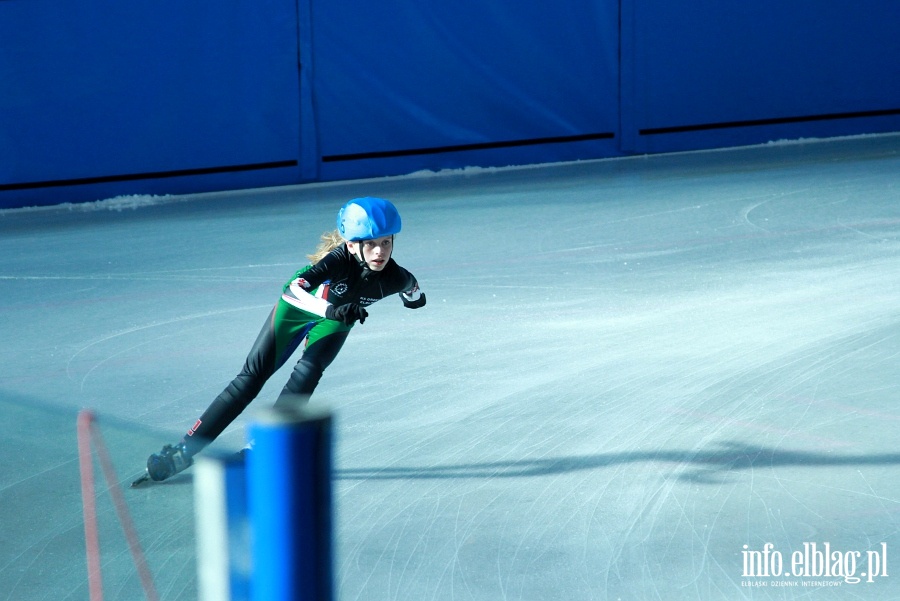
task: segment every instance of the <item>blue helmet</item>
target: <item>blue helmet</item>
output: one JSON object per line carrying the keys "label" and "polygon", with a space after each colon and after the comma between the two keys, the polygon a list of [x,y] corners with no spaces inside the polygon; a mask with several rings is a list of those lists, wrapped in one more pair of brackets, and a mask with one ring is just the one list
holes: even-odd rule
{"label": "blue helmet", "polygon": [[391,202],[381,198],[373,197],[364,197],[348,201],[340,210],[337,217],[337,229],[343,239],[347,241],[356,241],[379,238],[399,233],[401,229],[401,218],[396,208]]}

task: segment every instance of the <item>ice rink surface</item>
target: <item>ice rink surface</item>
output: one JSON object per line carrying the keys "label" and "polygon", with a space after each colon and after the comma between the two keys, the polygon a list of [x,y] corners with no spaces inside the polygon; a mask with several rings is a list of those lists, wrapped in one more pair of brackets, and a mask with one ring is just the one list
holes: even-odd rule
{"label": "ice rink surface", "polygon": [[[166,198],[126,198],[60,208],[0,211],[0,438],[4,453],[0,468],[0,601],[85,601],[88,590],[75,427],[78,409],[93,408],[123,486],[140,472],[148,454],[176,441],[237,372],[280,291],[346,200],[363,194],[390,197],[404,216],[393,257],[417,276],[429,300],[426,308],[409,312],[395,297],[376,304],[325,375],[312,402],[335,410],[336,585],[340,601],[900,599],[900,136],[881,136],[505,170],[470,170],[448,174]],[[161,485],[124,491],[161,598],[168,601],[197,599],[192,476],[191,470]],[[105,487],[97,483],[105,600],[143,599],[139,580]],[[270,406],[294,364],[291,360],[213,448],[240,448],[252,411]],[[828,572],[815,560],[828,544]]]}

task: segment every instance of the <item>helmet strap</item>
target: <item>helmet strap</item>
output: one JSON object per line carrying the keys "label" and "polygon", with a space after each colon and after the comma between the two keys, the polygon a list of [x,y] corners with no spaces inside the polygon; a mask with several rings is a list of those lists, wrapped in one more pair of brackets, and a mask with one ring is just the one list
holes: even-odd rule
{"label": "helmet strap", "polygon": [[[355,253],[351,253],[357,260],[359,263],[365,266],[367,263],[364,256],[364,244],[365,240],[351,241],[358,246],[357,247],[359,251]],[[393,245],[395,237],[394,235],[391,235],[391,252],[389,258],[393,253]]]}

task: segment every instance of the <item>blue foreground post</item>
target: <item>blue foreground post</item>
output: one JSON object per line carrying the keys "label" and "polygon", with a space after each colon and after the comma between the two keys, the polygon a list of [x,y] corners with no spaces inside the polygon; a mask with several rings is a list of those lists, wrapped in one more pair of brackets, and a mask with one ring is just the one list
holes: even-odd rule
{"label": "blue foreground post", "polygon": [[332,418],[329,412],[302,407],[298,409],[276,409],[260,414],[249,427],[248,435],[254,446],[248,454],[247,473],[249,510],[252,524],[253,575],[251,585],[251,600],[256,601],[333,601],[332,484]]}
{"label": "blue foreground post", "polygon": [[198,601],[249,601],[251,572],[250,529],[247,501],[246,471],[244,457],[235,453],[208,453],[197,456],[195,468],[195,510],[197,537]]}

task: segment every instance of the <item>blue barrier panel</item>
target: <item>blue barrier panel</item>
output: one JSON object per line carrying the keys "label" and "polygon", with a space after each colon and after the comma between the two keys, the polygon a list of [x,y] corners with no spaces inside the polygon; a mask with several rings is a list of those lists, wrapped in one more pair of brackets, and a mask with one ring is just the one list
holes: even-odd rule
{"label": "blue barrier panel", "polygon": [[332,491],[331,484],[332,460],[332,421],[328,412],[305,408],[295,411],[274,409],[264,413],[248,427],[248,436],[253,442],[253,448],[248,455],[248,478],[249,504],[253,533],[253,572],[250,597],[255,601],[298,601],[302,600],[331,601],[333,597]]}
{"label": "blue barrier panel", "polygon": [[481,2],[476,0],[399,2],[301,0],[93,1],[49,5],[45,0],[0,3],[0,207],[49,204],[133,194],[173,194],[407,173],[419,170],[538,163],[749,144],[784,139],[900,131],[900,37],[894,33],[900,14],[897,3],[880,0],[761,0],[757,2],[612,0]]}
{"label": "blue barrier panel", "polygon": [[618,0],[578,0],[556,3],[534,0],[484,3],[479,0],[395,2],[300,0],[310,11],[313,91],[321,159],[320,179],[367,176],[472,165],[503,165],[590,158],[615,154],[618,125]]}
{"label": "blue barrier panel", "polygon": [[900,130],[900,36],[896,35],[900,4],[878,0],[761,0],[753,2],[724,2],[720,0],[689,0],[668,3],[643,0],[622,0],[622,101],[623,151],[650,152],[731,146],[802,137],[821,137]]}
{"label": "blue barrier panel", "polygon": [[149,1],[86,0],[82,2],[56,3],[37,1],[0,3],[0,205],[59,203],[68,200],[94,200],[120,194],[193,192],[192,180],[206,181],[209,190],[235,183],[267,185],[298,182],[299,143],[297,18],[295,0]]}

